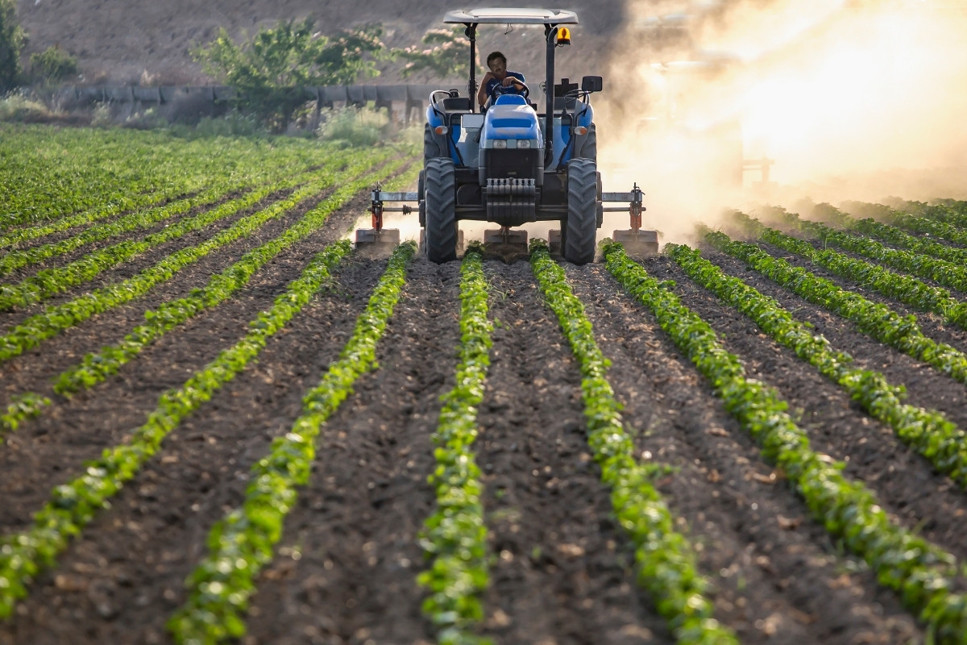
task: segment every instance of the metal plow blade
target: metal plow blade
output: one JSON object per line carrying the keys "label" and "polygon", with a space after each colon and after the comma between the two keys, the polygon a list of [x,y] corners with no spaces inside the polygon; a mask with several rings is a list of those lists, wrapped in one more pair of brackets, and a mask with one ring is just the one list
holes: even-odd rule
{"label": "metal plow blade", "polygon": [[648,257],[657,255],[659,251],[658,232],[650,230],[631,230],[614,230],[612,239],[616,242],[621,243],[626,253],[632,257]]}
{"label": "metal plow blade", "polygon": [[400,230],[396,229],[384,229],[380,230],[372,229],[358,229],[356,232],[355,245],[357,252],[363,255],[371,257],[378,257],[389,256],[393,251],[401,242]]}
{"label": "metal plow blade", "polygon": [[491,229],[484,231],[484,256],[496,257],[508,263],[512,263],[530,257],[527,246],[528,240],[527,230],[511,230],[507,228]]}

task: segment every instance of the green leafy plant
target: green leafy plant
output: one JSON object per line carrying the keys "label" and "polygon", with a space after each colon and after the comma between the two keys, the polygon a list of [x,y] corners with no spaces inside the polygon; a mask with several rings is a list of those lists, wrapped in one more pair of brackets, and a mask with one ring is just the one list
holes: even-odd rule
{"label": "green leafy plant", "polygon": [[610,487],[612,505],[619,523],[634,543],[639,583],[649,591],[679,643],[729,644],[738,642],[736,636],[712,617],[713,606],[705,596],[708,584],[697,569],[694,549],[685,536],[675,530],[675,519],[652,481],[668,471],[659,464],[641,464],[635,460],[633,440],[623,425],[619,404],[606,377],[608,362],[595,341],[593,330],[580,301],[570,290],[563,269],[553,261],[543,240],[535,239],[531,246],[531,264],[548,306],[553,310],[581,368],[583,397],[588,428],[588,442],[602,473],[602,480]]}
{"label": "green leafy plant", "polygon": [[52,46],[41,52],[30,54],[30,73],[34,80],[47,85],[56,84],[78,73],[78,61],[74,56],[56,46]]}
{"label": "green leafy plant", "polygon": [[352,392],[355,380],[376,367],[376,347],[394,310],[406,278],[406,268],[416,249],[411,241],[395,250],[363,313],[357,318],[354,332],[335,363],[330,366],[318,386],[309,391],[303,399],[303,412],[286,435],[273,439],[270,454],[254,464],[243,504],[231,511],[211,529],[208,539],[208,554],[190,575],[186,583],[190,597],[166,624],[177,643],[213,643],[241,637],[245,634],[244,616],[257,573],[274,556],[274,546],[281,537],[284,519],[297,499],[297,487],[305,485],[309,480],[320,428]]}
{"label": "green leafy plant", "polygon": [[436,492],[436,510],[425,522],[420,541],[431,566],[418,576],[419,584],[430,593],[421,606],[437,632],[437,642],[449,645],[466,645],[490,643],[489,639],[477,636],[475,632],[484,615],[480,597],[489,583],[487,534],[481,497],[483,486],[473,452],[473,445],[478,434],[477,407],[483,399],[485,382],[490,361],[492,323],[488,319],[488,293],[480,248],[470,247],[462,260],[460,290],[461,306],[460,325],[461,337],[455,387],[442,397],[443,404],[437,429],[433,436],[436,467],[429,479]]}
{"label": "green leafy plant", "polygon": [[415,75],[420,75],[435,80],[451,78],[455,76],[464,77],[469,75],[468,51],[469,45],[464,33],[465,27],[455,26],[449,29],[429,29],[422,39],[423,47],[413,46],[393,51],[395,55],[406,62],[400,73],[405,78]]}
{"label": "green leafy plant", "polygon": [[620,244],[608,243],[604,249],[607,268],[632,296],[654,313],[660,325],[709,382],[728,410],[756,440],[766,461],[781,469],[817,519],[850,550],[864,558],[876,574],[879,584],[894,590],[928,627],[931,635],[944,643],[960,643],[967,632],[967,597],[958,587],[963,568],[953,555],[892,521],[871,491],[860,482],[848,480],[842,473],[845,464],[813,451],[806,434],[787,413],[787,404],[774,389],[758,381],[746,378],[744,369],[738,358],[725,350],[709,324],[682,304],[675,294],[627,256]]}
{"label": "green leafy plant", "polygon": [[33,526],[24,532],[0,538],[0,618],[9,616],[18,600],[27,595],[27,585],[38,572],[52,565],[57,556],[125,484],[159,449],[164,438],[185,418],[210,399],[213,393],[229,382],[259,355],[269,338],[280,331],[329,279],[331,271],[352,248],[344,239],[317,254],[298,278],[278,297],[270,310],[261,313],[249,323],[249,331],[239,342],[219,354],[213,361],[197,372],[180,387],[164,393],[145,424],[135,430],[126,442],[104,450],[100,457],[87,463],[83,473],[67,483],[56,487],[46,505],[33,516]]}
{"label": "green leafy plant", "polygon": [[20,61],[22,49],[26,41],[26,34],[19,24],[16,13],[17,7],[15,0],[0,0],[0,94],[5,93],[15,87],[19,82],[22,69]]}
{"label": "green leafy plant", "polygon": [[382,29],[379,25],[370,25],[354,31],[342,31],[330,38],[316,32],[312,20],[308,18],[302,22],[284,21],[271,28],[262,29],[247,42],[235,43],[223,28],[213,42],[192,52],[193,57],[202,64],[207,73],[236,89],[239,95],[237,103],[240,109],[253,112],[279,131],[284,129],[299,106],[306,102],[302,86],[342,85],[355,83],[359,76],[377,76],[375,61],[382,54],[383,46],[380,40]]}
{"label": "green leafy plant", "polygon": [[938,471],[948,475],[963,487],[967,487],[967,434],[939,412],[903,403],[905,392],[902,386],[892,386],[881,373],[854,367],[848,354],[834,350],[823,336],[815,334],[805,323],[797,321],[773,299],[762,294],[737,278],[727,276],[698,252],[683,245],[668,245],[669,254],[692,278],[754,321],[763,331],[817,368],[822,374],[845,389],[872,416],[892,427],[901,439],[930,461]]}

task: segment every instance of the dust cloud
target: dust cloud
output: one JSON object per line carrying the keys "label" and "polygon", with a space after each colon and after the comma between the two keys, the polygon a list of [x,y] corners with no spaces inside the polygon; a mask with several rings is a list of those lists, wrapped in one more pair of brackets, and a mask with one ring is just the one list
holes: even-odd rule
{"label": "dust cloud", "polygon": [[[628,0],[626,25],[605,79],[605,92],[594,99],[599,142],[598,160],[607,191],[628,190],[636,180],[646,192],[646,227],[660,229],[664,242],[686,239],[696,220],[712,225],[722,210],[763,201],[785,205],[807,198],[817,201],[880,200],[893,196],[909,199],[967,198],[967,128],[963,127],[967,112],[967,0],[821,1],[808,0],[678,1]],[[627,228],[627,217],[609,215],[604,228]]]}

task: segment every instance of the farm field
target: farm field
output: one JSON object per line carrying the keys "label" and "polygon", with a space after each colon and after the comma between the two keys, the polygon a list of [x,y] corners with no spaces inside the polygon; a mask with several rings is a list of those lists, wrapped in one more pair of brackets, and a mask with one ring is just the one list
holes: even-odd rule
{"label": "farm field", "polygon": [[659,257],[630,259],[619,245],[603,243],[600,261],[582,266],[563,263],[538,242],[527,261],[508,263],[487,258],[472,244],[460,261],[432,265],[408,242],[384,258],[357,253],[345,239],[358,218],[366,216],[373,184],[400,191],[414,185],[421,160],[413,147],[345,148],[300,139],[181,139],[161,133],[0,125],[0,642],[7,643],[462,643],[961,643],[967,641],[967,272],[967,202],[820,205],[800,214],[777,208],[731,214],[715,229],[696,229],[696,246],[667,245]]}

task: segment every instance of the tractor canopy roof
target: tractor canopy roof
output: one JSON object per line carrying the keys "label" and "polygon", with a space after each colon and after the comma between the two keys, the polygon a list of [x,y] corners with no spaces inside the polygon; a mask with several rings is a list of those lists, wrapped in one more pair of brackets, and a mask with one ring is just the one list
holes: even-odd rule
{"label": "tractor canopy roof", "polygon": [[572,11],[560,10],[551,10],[528,8],[476,8],[476,9],[448,11],[445,15],[443,23],[475,24],[542,24],[546,25],[577,24],[578,20],[576,13]]}

